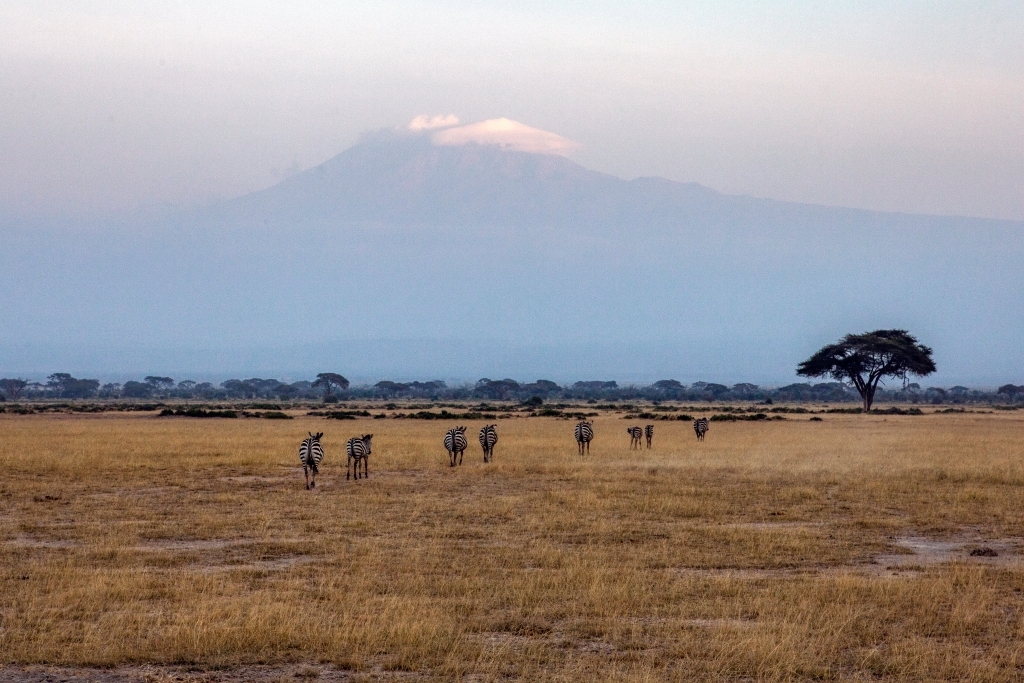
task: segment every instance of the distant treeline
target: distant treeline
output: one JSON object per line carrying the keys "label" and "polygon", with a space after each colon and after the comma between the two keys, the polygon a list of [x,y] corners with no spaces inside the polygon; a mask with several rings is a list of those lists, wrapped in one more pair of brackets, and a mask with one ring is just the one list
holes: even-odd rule
{"label": "distant treeline", "polygon": [[[329,384],[321,379],[288,383],[273,379],[231,379],[218,384],[188,380],[176,381],[169,377],[148,376],[141,381],[102,384],[96,379],[77,379],[66,373],[55,373],[44,383],[13,379],[0,379],[0,400],[67,399],[167,399],[203,400],[260,399],[336,402],[349,399],[494,400],[542,403],[554,400],[627,401],[754,401],[768,404],[776,402],[860,402],[861,398],[854,389],[841,383],[796,383],[781,387],[766,387],[745,383],[730,385],[699,381],[688,386],[670,379],[643,386],[633,385],[620,386],[614,381],[581,381],[563,386],[547,379],[524,384],[511,379],[495,380],[484,378],[471,385],[449,386],[442,380],[403,383],[384,380],[373,385],[352,386],[340,375],[325,373],[319,376],[333,378]],[[1024,385],[1005,384],[995,392],[972,389],[963,386],[922,388],[916,382],[903,387],[879,390],[875,401],[920,404],[1008,403],[1024,401]]]}

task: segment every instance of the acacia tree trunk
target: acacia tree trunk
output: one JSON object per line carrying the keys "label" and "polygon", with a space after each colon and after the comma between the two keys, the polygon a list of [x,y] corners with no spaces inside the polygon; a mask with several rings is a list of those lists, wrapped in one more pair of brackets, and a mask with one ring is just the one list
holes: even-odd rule
{"label": "acacia tree trunk", "polygon": [[864,405],[864,411],[865,413],[869,412],[873,403],[874,397],[877,387],[878,379],[876,378],[865,383],[865,390],[862,394]]}
{"label": "acacia tree trunk", "polygon": [[866,380],[860,377],[855,377],[853,382],[855,387],[862,398],[863,411],[866,413],[869,412],[873,403],[875,392],[877,388],[878,378],[874,378],[870,377]]}

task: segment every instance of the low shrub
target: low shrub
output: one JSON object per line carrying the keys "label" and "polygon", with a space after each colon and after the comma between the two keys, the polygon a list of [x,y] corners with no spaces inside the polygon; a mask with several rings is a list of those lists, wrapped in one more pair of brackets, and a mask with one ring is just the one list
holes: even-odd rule
{"label": "low shrub", "polygon": [[344,420],[352,420],[361,417],[370,417],[370,412],[363,410],[359,411],[311,411],[306,414],[309,416],[313,416],[324,417],[329,419]]}
{"label": "low shrub", "polygon": [[753,421],[776,420],[785,420],[786,418],[781,415],[777,415],[769,416],[764,413],[760,413],[745,415],[732,413],[728,414],[716,414],[711,417],[709,421]]}
{"label": "low shrub", "polygon": [[238,418],[238,411],[230,410],[207,410],[199,408],[191,407],[185,409],[177,408],[179,409],[166,408],[161,411],[158,416],[163,417],[177,416],[203,418]]}

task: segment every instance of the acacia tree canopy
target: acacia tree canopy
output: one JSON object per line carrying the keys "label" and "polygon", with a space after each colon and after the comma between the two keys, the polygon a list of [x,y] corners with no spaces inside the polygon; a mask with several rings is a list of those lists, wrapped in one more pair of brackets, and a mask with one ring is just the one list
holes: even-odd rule
{"label": "acacia tree canopy", "polygon": [[21,390],[25,388],[28,383],[26,380],[15,378],[7,378],[3,379],[0,379],[0,389],[12,400],[17,400]]}
{"label": "acacia tree canopy", "polygon": [[797,375],[809,377],[830,377],[838,381],[850,381],[862,397],[865,412],[870,410],[879,382],[887,376],[906,380],[909,375],[924,376],[935,372],[936,366],[932,359],[932,349],[921,344],[905,330],[878,330],[863,334],[848,334],[837,343],[825,346],[798,366]]}
{"label": "acacia tree canopy", "polygon": [[313,388],[323,386],[325,390],[325,396],[330,396],[332,393],[332,388],[336,386],[343,390],[348,388],[349,382],[346,378],[339,374],[335,373],[319,373],[316,380],[312,384]]}

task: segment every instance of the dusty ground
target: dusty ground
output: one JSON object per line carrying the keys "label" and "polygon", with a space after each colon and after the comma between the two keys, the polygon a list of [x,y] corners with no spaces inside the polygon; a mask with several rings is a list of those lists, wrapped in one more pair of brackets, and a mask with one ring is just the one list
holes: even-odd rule
{"label": "dusty ground", "polygon": [[[820,423],[792,414],[787,421],[714,423],[705,443],[697,443],[689,423],[657,423],[653,450],[629,451],[628,421],[615,414],[598,417],[591,457],[577,456],[570,421],[545,418],[500,419],[495,462],[484,466],[474,436],[463,467],[450,470],[441,441],[447,422],[410,420],[206,420],[134,414],[0,416],[0,681],[595,680],[1019,680],[1024,672],[1024,464],[1024,413],[901,416],[825,415]],[[295,452],[303,434],[324,430],[327,459],[315,492],[304,490]],[[349,435],[375,433],[369,481],[345,481],[342,452]]]}

